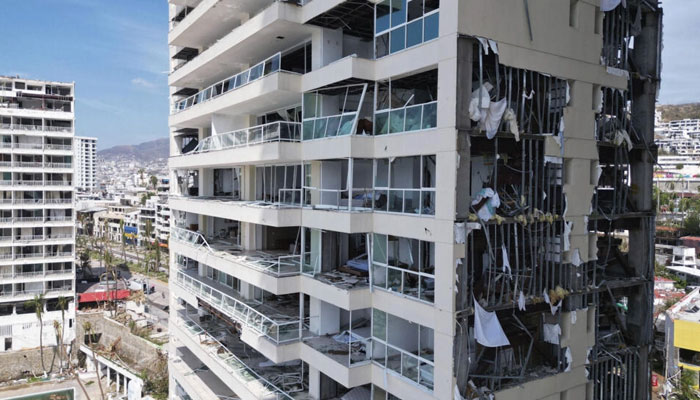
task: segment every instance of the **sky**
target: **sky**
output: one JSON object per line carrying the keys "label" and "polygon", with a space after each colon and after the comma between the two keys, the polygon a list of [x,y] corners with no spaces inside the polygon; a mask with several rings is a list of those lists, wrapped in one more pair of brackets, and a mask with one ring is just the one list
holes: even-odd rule
{"label": "sky", "polygon": [[[168,94],[167,80],[168,60],[167,35],[168,28],[167,5],[166,0],[0,0],[2,4],[2,22],[0,26],[0,75],[18,75],[29,78],[76,82],[76,135],[99,137],[98,148],[103,149],[120,144],[135,144],[167,136]],[[665,0],[662,86],[659,99],[660,104],[700,102],[700,23],[700,0]]]}
{"label": "sky", "polygon": [[693,102],[700,102],[700,23],[700,0],[664,0],[664,21],[663,32],[664,44],[662,54],[662,78],[659,104],[679,104]]}
{"label": "sky", "polygon": [[34,79],[76,82],[76,135],[98,137],[98,150],[121,144],[136,144],[154,139],[167,137],[168,93],[167,81],[168,59],[167,35],[168,27],[168,10],[166,0],[0,0],[2,4],[2,22],[0,26],[0,75],[17,75]]}

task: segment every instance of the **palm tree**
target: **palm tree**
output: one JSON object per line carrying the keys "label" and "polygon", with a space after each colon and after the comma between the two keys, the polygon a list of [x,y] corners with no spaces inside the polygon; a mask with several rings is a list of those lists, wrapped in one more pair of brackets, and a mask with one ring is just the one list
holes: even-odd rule
{"label": "palm tree", "polygon": [[83,327],[84,331],[88,338],[88,346],[91,350],[95,368],[98,383],[102,399],[104,400],[104,393],[101,382],[98,362],[93,342],[93,334],[94,336],[93,328],[90,322],[87,321],[83,323]]}
{"label": "palm tree", "polygon": [[157,190],[157,186],[158,180],[156,176],[152,175],[150,177],[150,183],[154,192],[158,191]]}
{"label": "palm tree", "polygon": [[45,364],[43,354],[43,317],[44,309],[46,301],[43,294],[36,294],[33,299],[26,302],[25,304],[27,308],[34,308],[36,316],[39,322],[39,328],[40,336],[39,334],[40,351],[41,365],[45,375],[47,371],[46,372]]}
{"label": "palm tree", "polygon": [[[145,236],[146,244],[147,248],[152,246],[154,242],[155,241],[151,241],[151,236],[153,232],[153,229],[152,224],[150,219],[146,219],[145,232]],[[145,267],[146,268],[146,272],[147,274],[149,268],[147,263]]]}
{"label": "palm tree", "polygon": [[144,174],[145,170],[142,168],[141,167],[138,171],[138,172],[140,176],[140,182],[143,186],[144,182],[145,184],[144,179]]}
{"label": "palm tree", "polygon": [[[63,326],[56,320],[53,321],[53,326],[55,333],[58,350],[59,366],[59,373],[62,373],[63,366],[62,361],[61,345],[63,341]],[[55,352],[54,355],[55,357]]]}
{"label": "palm tree", "polygon": [[[117,283],[116,279],[116,275],[113,267],[115,262],[114,256],[112,254],[109,250],[105,250],[104,257],[105,267],[105,271],[106,271],[104,275],[108,284],[108,298],[110,302],[110,306],[112,313],[113,318],[116,314],[116,287]],[[113,291],[109,289],[109,283],[110,279],[113,281],[115,286]]]}
{"label": "palm tree", "polygon": [[61,312],[61,317],[62,321],[61,326],[61,333],[60,337],[61,341],[59,343],[59,362],[61,366],[60,370],[62,371],[63,365],[63,359],[65,356],[65,343],[63,343],[63,339],[64,335],[63,334],[65,327],[65,312],[67,309],[70,302],[70,298],[63,296],[59,296],[57,299],[57,306]]}
{"label": "palm tree", "polygon": [[120,224],[121,240],[122,256],[124,263],[127,263],[126,253],[125,252],[126,236],[124,224],[124,220],[123,219],[118,223]]}

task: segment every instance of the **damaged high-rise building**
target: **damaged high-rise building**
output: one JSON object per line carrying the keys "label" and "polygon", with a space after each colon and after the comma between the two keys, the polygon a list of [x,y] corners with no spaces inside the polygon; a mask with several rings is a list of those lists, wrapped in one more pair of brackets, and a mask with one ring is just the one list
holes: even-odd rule
{"label": "damaged high-rise building", "polygon": [[652,166],[657,153],[653,140],[654,107],[660,73],[661,11],[657,0],[170,0],[171,172],[171,393],[181,399],[461,399],[649,399],[653,265]]}

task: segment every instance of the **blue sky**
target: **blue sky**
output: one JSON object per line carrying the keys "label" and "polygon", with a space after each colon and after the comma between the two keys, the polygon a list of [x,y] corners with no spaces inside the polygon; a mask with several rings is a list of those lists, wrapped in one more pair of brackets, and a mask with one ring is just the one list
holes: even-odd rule
{"label": "blue sky", "polygon": [[[163,0],[2,0],[2,22],[0,26],[0,75],[19,75],[23,77],[51,80],[76,81],[76,134],[99,137],[98,147],[102,149],[119,144],[134,144],[167,136],[168,95],[167,80],[168,59],[167,38],[167,2]],[[700,102],[700,56],[696,53],[700,47],[700,0],[670,0],[665,2],[663,70],[660,103]]]}
{"label": "blue sky", "polygon": [[700,17],[700,0],[665,0],[664,5],[664,46],[662,54],[662,80],[659,100],[660,104],[677,104],[693,102],[700,102],[700,34],[700,25],[698,21]]}
{"label": "blue sky", "polygon": [[76,82],[76,129],[78,135],[99,137],[98,148],[102,149],[119,144],[133,144],[168,136],[167,120],[168,108],[167,72],[168,66],[167,32],[168,28],[167,2],[163,0],[2,0],[2,16],[0,31],[0,75],[17,75],[30,78]]}

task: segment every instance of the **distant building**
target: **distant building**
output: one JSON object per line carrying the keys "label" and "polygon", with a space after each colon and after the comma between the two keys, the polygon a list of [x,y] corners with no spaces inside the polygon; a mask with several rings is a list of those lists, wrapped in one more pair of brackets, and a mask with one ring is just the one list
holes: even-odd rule
{"label": "distant building", "polygon": [[[700,372],[700,330],[700,288],[694,290],[669,309],[666,312],[665,336],[666,344],[666,378],[675,376],[681,367],[690,371]],[[700,384],[697,379],[694,383],[696,387]]]}
{"label": "distant building", "polygon": [[97,145],[97,138],[93,137],[77,137],[76,135],[74,148],[76,187],[77,190],[86,191],[93,191],[96,187],[97,179],[96,175]]}
{"label": "distant building", "polygon": [[75,83],[36,80],[0,76],[0,352],[37,348],[40,344],[39,327],[35,308],[28,306],[26,302],[42,294],[46,300],[43,317],[43,346],[54,347],[57,339],[53,326],[54,321],[63,322],[58,303],[61,296],[70,300],[65,311],[64,343],[71,343],[75,337],[75,317],[73,300],[75,296],[75,261],[74,165],[72,160],[74,156]]}

